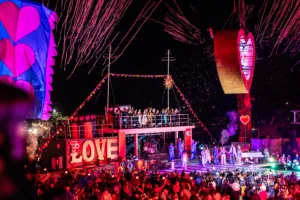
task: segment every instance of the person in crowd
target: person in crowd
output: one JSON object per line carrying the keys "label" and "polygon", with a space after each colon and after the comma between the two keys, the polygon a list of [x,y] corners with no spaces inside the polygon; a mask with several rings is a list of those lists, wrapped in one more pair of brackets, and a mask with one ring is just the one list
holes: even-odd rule
{"label": "person in crowd", "polygon": [[142,120],[143,116],[140,108],[138,111],[138,122],[139,126],[137,127],[142,127]]}
{"label": "person in crowd", "polygon": [[215,165],[219,164],[219,159],[218,161],[219,154],[217,146],[215,145],[213,149],[213,153],[214,163]]}
{"label": "person in crowd", "polygon": [[23,122],[25,118],[32,110],[31,108],[33,100],[26,92],[18,88],[13,87],[13,86],[0,83],[0,200],[29,199],[29,191],[31,186],[27,183],[35,183],[35,180],[28,174],[26,182],[23,178],[25,173],[24,166],[27,162],[25,128]]}
{"label": "person in crowd", "polygon": [[155,126],[157,127],[161,127],[162,125],[162,119],[161,121],[160,111],[157,109],[155,113]]}
{"label": "person in crowd", "polygon": [[139,127],[139,119],[138,110],[136,110],[138,109],[134,110],[132,119],[133,123],[133,128],[135,128]]}
{"label": "person in crowd", "polygon": [[167,126],[167,109],[162,109],[161,115],[162,113],[162,118],[163,126]]}
{"label": "person in crowd", "polygon": [[147,119],[148,121],[148,116],[147,118],[148,113],[146,109],[145,109],[142,116],[142,127],[146,127],[148,122]]}

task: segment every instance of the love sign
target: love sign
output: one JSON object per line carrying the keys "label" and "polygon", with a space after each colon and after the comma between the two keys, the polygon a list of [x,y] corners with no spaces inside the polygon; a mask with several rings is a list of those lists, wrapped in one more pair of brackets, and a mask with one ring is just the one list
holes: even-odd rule
{"label": "love sign", "polygon": [[248,115],[241,115],[240,118],[240,122],[244,124],[245,125],[247,125],[248,124],[250,120],[250,116]]}

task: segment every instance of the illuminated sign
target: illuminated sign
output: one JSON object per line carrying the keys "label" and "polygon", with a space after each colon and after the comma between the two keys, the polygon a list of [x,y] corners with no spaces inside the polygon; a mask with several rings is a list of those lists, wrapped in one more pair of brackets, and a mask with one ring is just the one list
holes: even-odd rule
{"label": "illuminated sign", "polygon": [[244,115],[240,116],[240,118],[241,124],[242,122],[245,126],[246,125],[248,124],[250,120],[250,116],[248,115]]}
{"label": "illuminated sign", "polygon": [[55,119],[58,121],[65,121],[69,119],[69,117],[67,116],[59,116]]}
{"label": "illuminated sign", "polygon": [[118,139],[116,138],[103,138],[101,139],[78,140],[68,140],[67,143],[68,147],[67,152],[67,166],[72,167],[76,167],[92,165],[96,164],[100,161],[103,161],[109,159],[107,158],[114,159],[118,158]]}

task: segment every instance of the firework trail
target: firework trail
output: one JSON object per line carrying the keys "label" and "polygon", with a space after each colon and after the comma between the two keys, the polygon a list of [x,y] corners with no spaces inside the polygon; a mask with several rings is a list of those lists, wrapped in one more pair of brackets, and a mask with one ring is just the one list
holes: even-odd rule
{"label": "firework trail", "polygon": [[120,36],[119,32],[114,34],[116,27],[128,9],[132,2],[132,0],[64,0],[59,3],[57,2],[55,6],[61,13],[58,21],[58,25],[60,28],[60,34],[58,44],[62,50],[62,68],[63,66],[65,71],[68,65],[75,60],[75,64],[69,77],[70,78],[77,68],[79,66],[93,61],[94,63],[89,73],[91,72],[102,57],[108,46],[115,42],[117,43],[113,53],[118,55],[115,60],[111,62],[111,64],[117,60],[124,52],[133,40],[137,34],[152,14],[163,0],[148,0],[132,25],[123,37],[118,44],[116,38]]}
{"label": "firework trail", "polygon": [[265,0],[259,12],[260,18],[260,22],[256,26],[256,32],[257,42],[261,47],[266,46],[271,46],[272,50],[270,56],[280,53],[287,53],[293,56],[297,55],[300,51],[300,0],[275,0],[271,2]]}
{"label": "firework trail", "polygon": [[[145,23],[148,21],[153,13],[161,3],[163,1],[161,0],[157,1],[154,1],[150,4],[151,1],[148,1],[148,2],[144,7],[133,24],[127,32],[123,38],[119,43],[117,47],[114,49],[113,54],[117,54],[117,52],[120,47],[124,42],[127,37],[133,32],[133,36],[128,40],[130,41],[126,43],[123,48],[118,54],[118,56],[110,63],[112,64],[117,61],[127,48],[136,36]],[[141,21],[140,25],[138,27],[134,33],[134,28],[139,21]],[[103,64],[104,64],[107,62],[105,61]],[[93,68],[95,66],[94,64]]]}
{"label": "firework trail", "polygon": [[175,0],[173,0],[174,3],[177,9],[173,9],[169,4],[165,3],[166,6],[168,10],[164,18],[164,31],[173,36],[175,40],[177,40],[183,43],[199,45],[203,43],[204,41],[201,37],[201,33],[200,29],[199,29],[189,22],[189,21],[184,15],[182,11]]}
{"label": "firework trail", "polygon": [[76,56],[76,63],[70,76],[72,75],[78,66],[88,62],[102,54],[102,50],[107,46],[108,41],[114,30],[132,2],[131,0],[112,0],[108,1],[102,0],[66,0],[60,4],[61,15],[58,22],[61,26],[59,42],[58,43],[62,48],[62,65],[65,69]]}

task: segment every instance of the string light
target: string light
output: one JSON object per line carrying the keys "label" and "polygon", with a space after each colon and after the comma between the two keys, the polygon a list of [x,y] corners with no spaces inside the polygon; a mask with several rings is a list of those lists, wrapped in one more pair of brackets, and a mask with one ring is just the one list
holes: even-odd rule
{"label": "string light", "polygon": [[[146,75],[128,74],[119,74],[111,73],[110,75],[114,77],[136,78],[162,78],[169,79],[169,80],[176,89],[182,99],[185,103],[188,108],[197,121],[203,128],[206,133],[210,135],[213,140],[217,143],[215,139],[213,138],[211,134],[205,126],[201,121],[194,111],[189,103],[181,91],[175,83],[171,75]],[[88,102],[95,93],[101,86],[105,81],[106,77],[107,78],[107,74],[88,97],[76,110],[71,116],[70,118],[73,119],[80,109],[82,109],[86,102]]]}
{"label": "string light", "polygon": [[96,87],[90,94],[83,102],[75,111],[70,117],[69,119],[73,119],[77,114],[85,105],[94,95],[98,91],[105,81],[107,79],[108,75],[106,75]]}

